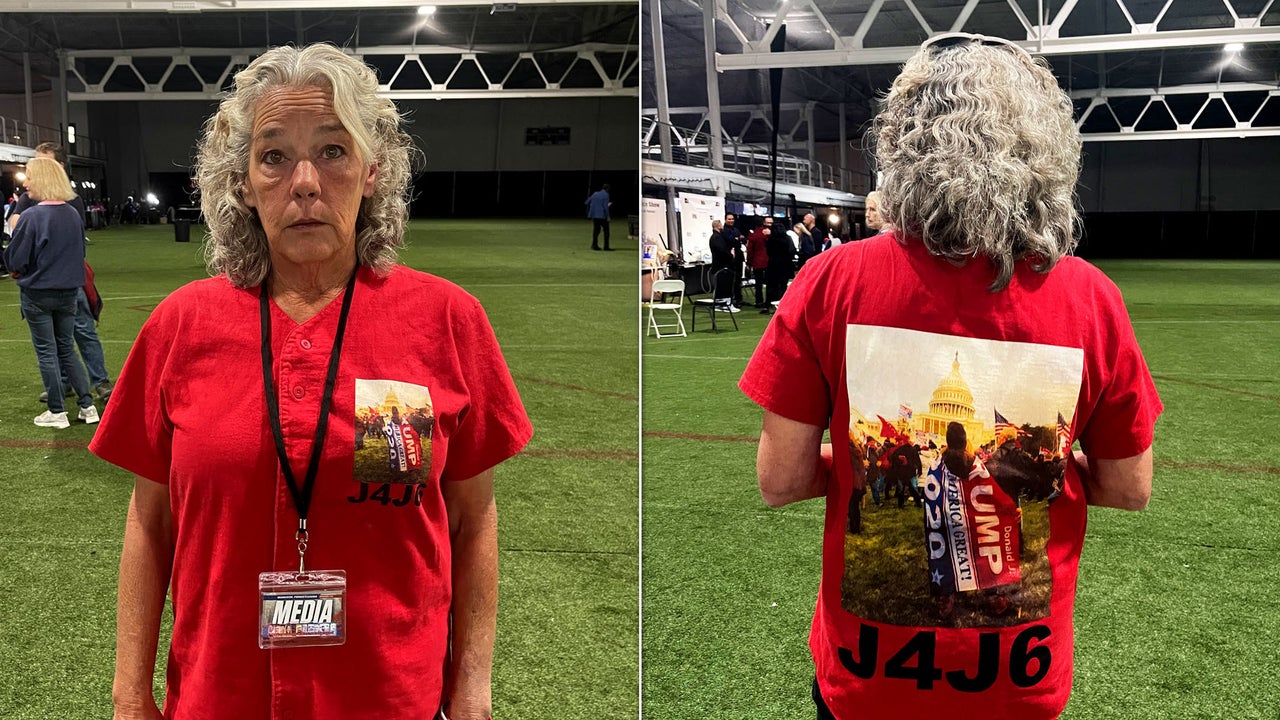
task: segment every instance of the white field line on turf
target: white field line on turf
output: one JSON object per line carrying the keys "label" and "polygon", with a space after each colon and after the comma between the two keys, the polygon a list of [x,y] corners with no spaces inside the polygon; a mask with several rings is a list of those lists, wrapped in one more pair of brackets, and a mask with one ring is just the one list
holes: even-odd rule
{"label": "white field line on turf", "polygon": [[1250,324],[1271,324],[1280,323],[1280,319],[1169,319],[1165,320],[1157,319],[1141,319],[1137,320],[1131,320],[1132,324]]}
{"label": "white field line on turf", "polygon": [[665,354],[644,354],[644,360],[663,358],[676,359],[701,360],[743,361],[751,359],[746,356],[701,356],[687,355]]}
{"label": "white field line on turf", "polygon": [[[467,285],[464,287],[485,288],[547,287],[552,288],[572,287],[577,288],[606,287],[634,287],[634,283],[509,283],[476,283]],[[114,301],[162,298],[166,297],[171,293],[155,294],[128,296],[107,296],[106,300]],[[0,307],[19,307],[19,302],[10,304],[0,305]]]}
{"label": "white field line on turf", "polygon": [[[119,344],[132,344],[134,340],[112,339],[101,339],[100,342],[106,344],[106,343]],[[32,343],[30,337],[25,339],[0,339],[0,343],[23,343],[29,345]]]}
{"label": "white field line on turf", "polygon": [[[110,296],[104,297],[104,300],[113,301],[161,298],[167,297],[169,293],[165,293],[163,294],[156,294],[129,296]],[[20,303],[12,303],[0,306],[1,307],[13,308],[20,307]]]}

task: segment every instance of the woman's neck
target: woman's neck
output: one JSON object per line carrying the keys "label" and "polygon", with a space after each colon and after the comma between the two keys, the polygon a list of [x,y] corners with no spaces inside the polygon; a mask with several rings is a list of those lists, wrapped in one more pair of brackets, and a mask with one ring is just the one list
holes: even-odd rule
{"label": "woman's neck", "polygon": [[342,293],[355,269],[355,259],[351,258],[346,263],[302,267],[274,263],[268,282],[270,296],[286,315],[298,323],[305,322],[317,314]]}

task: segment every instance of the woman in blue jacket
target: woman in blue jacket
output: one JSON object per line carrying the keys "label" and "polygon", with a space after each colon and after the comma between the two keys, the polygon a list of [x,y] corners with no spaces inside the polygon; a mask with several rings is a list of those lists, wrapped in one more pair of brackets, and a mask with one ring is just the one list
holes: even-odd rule
{"label": "woman in blue jacket", "polygon": [[79,213],[66,202],[75,196],[66,173],[57,161],[38,157],[29,161],[26,168],[28,193],[38,204],[22,213],[5,254],[5,264],[20,288],[22,314],[29,324],[47,398],[47,410],[33,420],[38,427],[67,428],[70,423],[64,404],[61,375],[68,378],[78,397],[78,419],[91,424],[99,421],[84,370],[75,355],[74,331],[78,294],[85,281],[85,255],[83,221]]}

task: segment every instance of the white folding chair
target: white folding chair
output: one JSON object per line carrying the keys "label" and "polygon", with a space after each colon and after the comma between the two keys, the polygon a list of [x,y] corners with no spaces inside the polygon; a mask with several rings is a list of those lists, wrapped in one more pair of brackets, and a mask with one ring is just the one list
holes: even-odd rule
{"label": "white folding chair", "polygon": [[[687,337],[682,315],[685,285],[682,280],[669,280],[655,280],[652,285],[653,301],[648,304],[649,311],[646,337],[651,330],[658,338],[671,337]],[[675,322],[660,324],[655,317],[655,311],[669,311],[673,313]],[[670,332],[664,335],[660,330],[678,328],[678,333]]]}

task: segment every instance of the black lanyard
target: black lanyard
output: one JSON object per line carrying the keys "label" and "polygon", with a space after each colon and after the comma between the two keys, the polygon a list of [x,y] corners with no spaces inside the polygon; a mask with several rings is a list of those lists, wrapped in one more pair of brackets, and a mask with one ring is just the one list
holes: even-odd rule
{"label": "black lanyard", "polygon": [[270,421],[280,466],[299,516],[299,529],[297,535],[300,555],[305,553],[307,538],[306,521],[315,481],[318,471],[328,424],[331,402],[336,380],[345,328],[355,287],[357,268],[352,273],[346,287],[324,387],[312,451],[303,486],[298,488],[286,451],[280,418],[278,397],[272,374],[273,358],[271,347],[271,323],[267,284],[263,282],[260,293],[260,321],[264,387]]}

